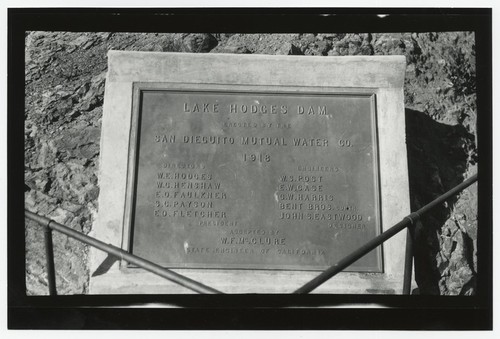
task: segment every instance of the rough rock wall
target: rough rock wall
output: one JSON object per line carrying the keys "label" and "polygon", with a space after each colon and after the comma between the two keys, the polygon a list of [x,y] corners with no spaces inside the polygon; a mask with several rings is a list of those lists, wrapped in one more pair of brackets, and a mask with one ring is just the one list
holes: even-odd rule
{"label": "rough rock wall", "polygon": [[[476,96],[474,35],[468,32],[381,34],[198,34],[109,33],[29,32],[25,38],[25,204],[27,208],[85,233],[89,232],[98,209],[97,200],[99,192],[98,173],[100,128],[108,50],[165,51],[204,53],[231,53],[340,56],[347,55],[405,55],[407,59],[405,95],[410,184],[412,209],[417,209],[455,185],[476,171]],[[477,209],[477,194],[475,185],[458,195],[449,205],[438,208],[423,219],[414,232],[416,276],[420,294],[475,294]],[[56,232],[54,239],[58,294],[79,294],[88,291],[87,247]],[[47,294],[42,229],[34,223],[26,221],[26,282],[28,295]]]}

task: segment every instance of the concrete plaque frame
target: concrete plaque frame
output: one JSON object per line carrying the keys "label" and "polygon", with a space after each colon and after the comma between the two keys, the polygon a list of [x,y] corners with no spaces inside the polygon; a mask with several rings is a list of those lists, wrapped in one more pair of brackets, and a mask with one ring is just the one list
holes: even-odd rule
{"label": "concrete plaque frame", "polygon": [[[269,88],[284,89],[293,94],[294,89],[340,93],[374,94],[377,116],[380,200],[382,232],[410,213],[405,133],[405,121],[403,99],[403,86],[405,67],[404,56],[379,56],[321,57],[170,53],[109,51],[108,56],[108,68],[102,125],[101,144],[99,213],[91,234],[102,241],[127,249],[127,206],[126,202],[129,161],[129,145],[131,137],[134,89],[139,84],[144,87],[166,83],[181,88]],[[290,293],[320,273],[316,271],[239,269],[207,269],[184,268],[172,270],[226,293]],[[383,273],[343,272],[316,289],[313,293],[345,293],[398,294],[402,292],[406,232],[401,232],[382,246]],[[164,294],[195,293],[141,269],[124,269],[124,265],[118,261],[108,268],[105,263],[106,254],[92,248],[90,257],[91,275],[97,270],[103,272],[90,278],[90,294]]]}

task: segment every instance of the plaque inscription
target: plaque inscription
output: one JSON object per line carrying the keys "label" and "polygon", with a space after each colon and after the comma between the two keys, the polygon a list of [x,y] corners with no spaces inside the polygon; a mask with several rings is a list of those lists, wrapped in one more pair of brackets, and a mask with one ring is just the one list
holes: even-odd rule
{"label": "plaque inscription", "polygon": [[[130,151],[126,241],[132,253],[167,267],[316,270],[325,269],[380,233],[380,215],[375,100],[375,94],[360,91],[353,93],[337,93],[296,89],[279,92],[256,88],[243,91],[203,88],[177,88],[172,85],[135,85],[134,108]],[[381,250],[376,249],[346,269],[361,272],[382,272]]]}

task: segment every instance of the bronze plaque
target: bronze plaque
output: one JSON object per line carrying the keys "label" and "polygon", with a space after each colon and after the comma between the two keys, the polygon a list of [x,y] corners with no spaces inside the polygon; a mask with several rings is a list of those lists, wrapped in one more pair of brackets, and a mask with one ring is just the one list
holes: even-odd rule
{"label": "bronze plaque", "polygon": [[[131,137],[128,194],[126,222],[128,229],[125,240],[131,252],[166,267],[177,268],[212,268],[318,270],[327,268],[380,233],[381,226],[380,215],[375,94],[360,91],[347,93],[295,88],[277,91],[259,87],[237,90],[225,88],[136,84]],[[366,272],[382,272],[382,252],[378,248],[353,264],[347,271]]]}

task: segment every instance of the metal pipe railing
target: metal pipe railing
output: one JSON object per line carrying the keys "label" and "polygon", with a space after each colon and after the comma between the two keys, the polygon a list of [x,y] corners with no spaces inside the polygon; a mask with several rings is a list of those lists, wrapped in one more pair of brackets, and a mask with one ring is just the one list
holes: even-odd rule
{"label": "metal pipe railing", "polygon": [[[45,241],[49,289],[51,296],[56,294],[52,238],[52,230],[58,231],[77,240],[106,252],[111,255],[136,265],[146,270],[199,293],[223,293],[217,290],[144,259],[127,252],[118,247],[108,244],[44,217],[25,209],[25,216],[43,226],[45,230]],[[471,177],[415,212],[405,217],[400,222],[348,255],[294,292],[298,294],[304,294],[310,292],[334,276],[402,230],[418,221],[423,214],[469,186],[477,181],[477,173]],[[412,246],[412,237],[408,235],[408,244],[406,252],[403,293],[409,294],[411,276]]]}
{"label": "metal pipe railing", "polygon": [[420,219],[421,215],[427,212],[434,207],[442,203],[452,196],[456,194],[477,181],[477,173],[471,177],[434,200],[417,211],[403,218],[404,219],[378,236],[369,241],[355,251],[345,257],[313,279],[305,284],[293,293],[304,294],[310,292],[340,272],[390,238],[410,225],[412,225]]}
{"label": "metal pipe railing", "polygon": [[[216,294],[221,292],[182,275],[160,266],[152,262],[132,254],[117,247],[103,242],[99,240],[76,231],[66,226],[60,224],[45,217],[36,214],[25,209],[25,216],[29,219],[36,221],[47,229],[54,230],[76,239],[86,244],[97,248],[109,254],[138,266],[146,270],[178,284],[199,293]],[[49,246],[46,246],[47,258],[52,257],[52,267],[50,271],[49,259],[47,259],[49,288],[51,291],[50,282],[54,282],[53,288],[55,293],[55,278],[53,262],[52,245],[49,252]]]}

